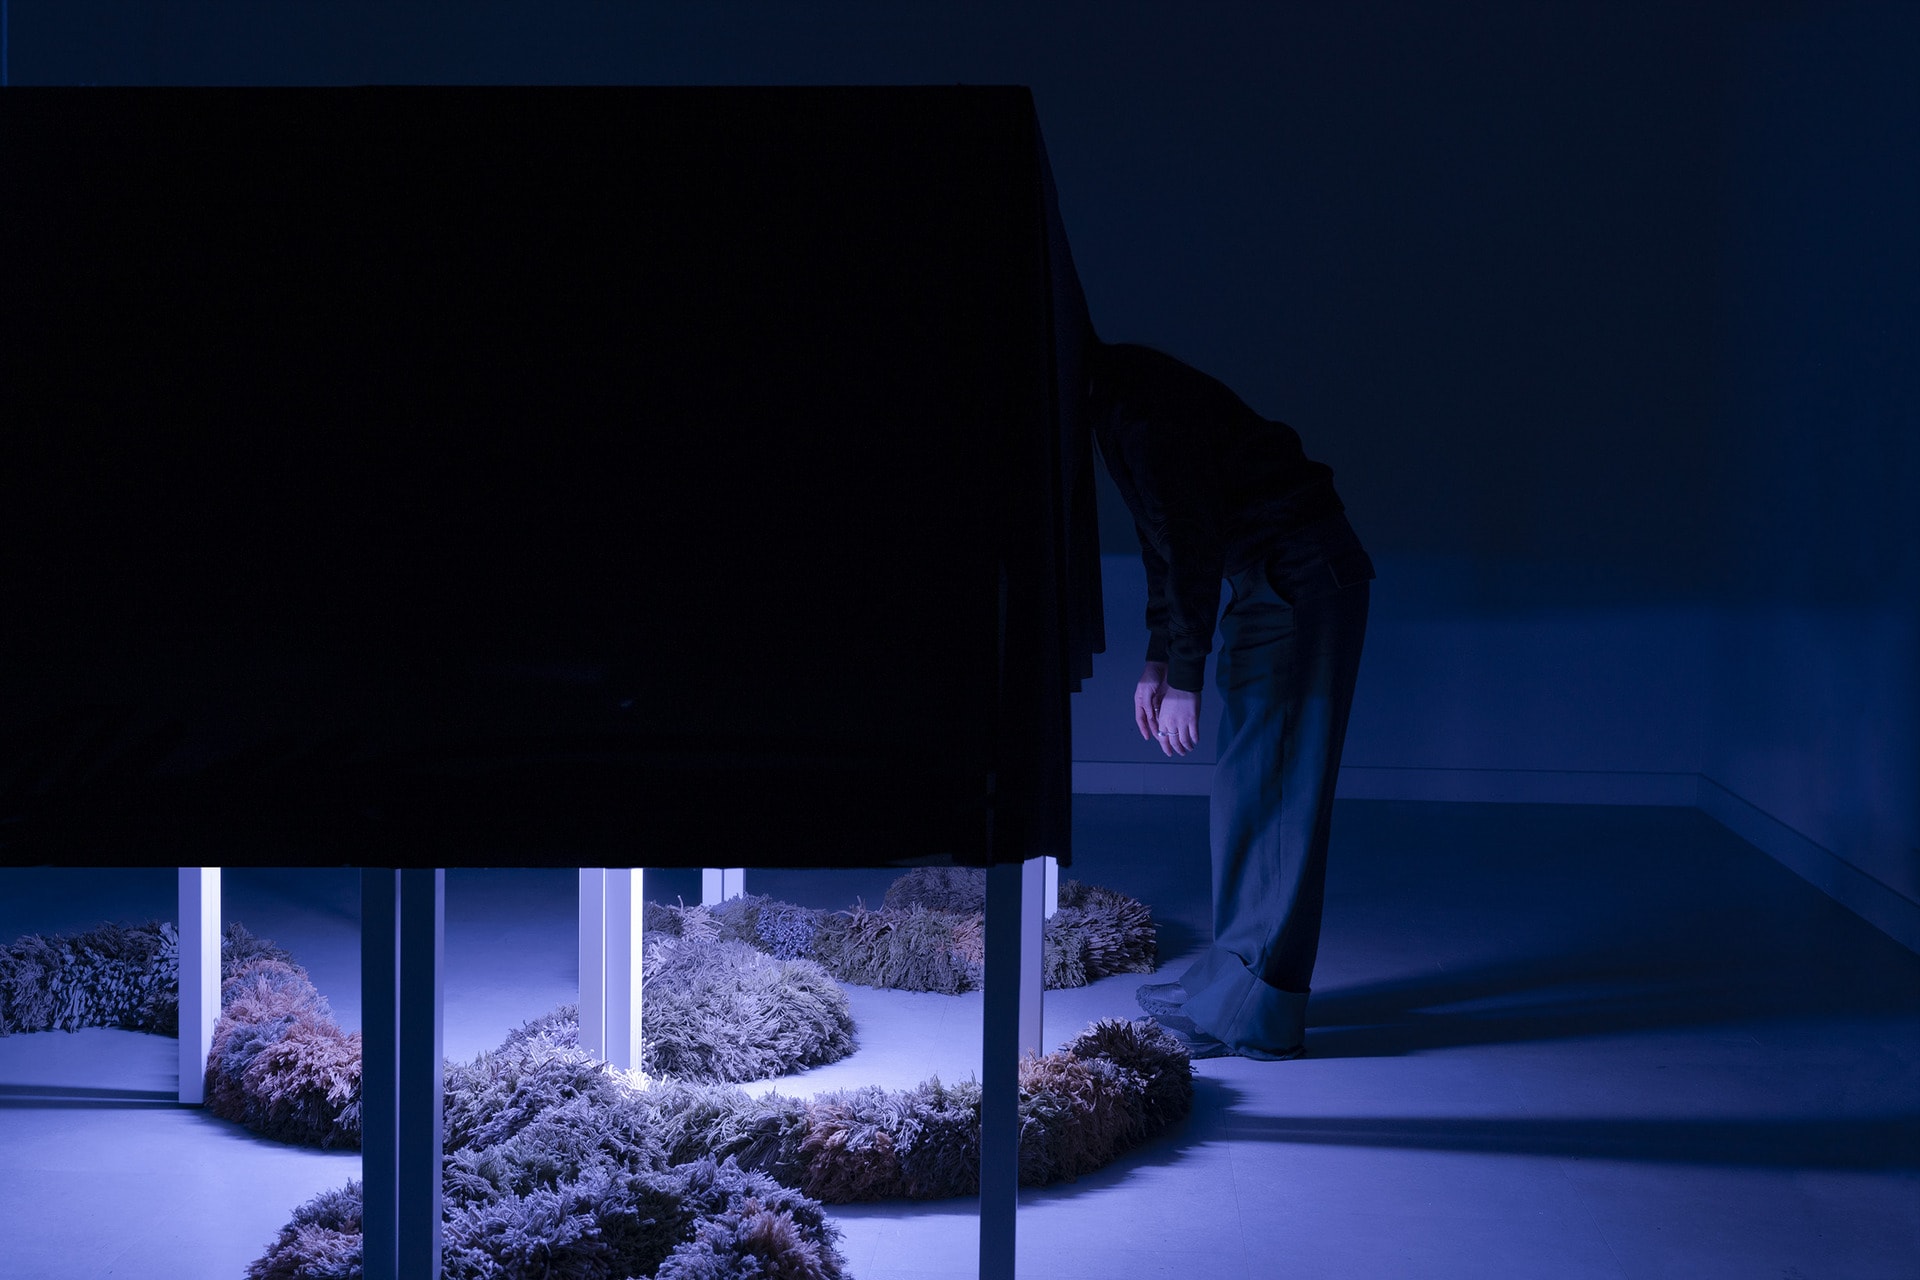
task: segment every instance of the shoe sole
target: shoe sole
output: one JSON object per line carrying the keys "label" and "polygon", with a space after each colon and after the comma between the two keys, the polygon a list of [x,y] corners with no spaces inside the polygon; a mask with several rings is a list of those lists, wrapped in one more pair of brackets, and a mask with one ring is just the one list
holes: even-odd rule
{"label": "shoe sole", "polygon": [[1171,1001],[1147,994],[1141,989],[1136,989],[1135,996],[1137,1005],[1150,1015],[1160,1016],[1179,1015],[1184,1007],[1184,1002]]}
{"label": "shoe sole", "polygon": [[1282,1052],[1271,1052],[1248,1047],[1236,1048],[1201,1030],[1182,1014],[1156,1014],[1153,1019],[1161,1031],[1181,1043],[1191,1059],[1199,1060],[1229,1056],[1238,1056],[1257,1061],[1279,1061],[1290,1060],[1304,1056],[1304,1044]]}

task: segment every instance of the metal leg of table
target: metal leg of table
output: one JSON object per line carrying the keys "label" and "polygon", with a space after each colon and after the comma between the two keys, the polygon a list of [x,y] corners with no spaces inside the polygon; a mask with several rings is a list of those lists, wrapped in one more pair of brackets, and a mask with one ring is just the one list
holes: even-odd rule
{"label": "metal leg of table", "polygon": [[221,933],[221,874],[219,868],[178,867],[178,916],[179,1102],[186,1105],[205,1105],[205,1070],[214,1029],[221,1007],[220,941]]}
{"label": "metal leg of table", "polygon": [[1040,1048],[1041,1032],[1040,930],[1044,889],[1044,867],[1039,859],[994,866],[988,872],[985,929],[986,953],[983,1034],[979,1274],[983,1280],[1007,1280],[1015,1275],[1015,1232],[1018,1198],[1019,1101],[1018,1068],[1021,1052]]}
{"label": "metal leg of table", "polygon": [[734,897],[744,895],[744,868],[704,868],[702,872],[702,905],[712,906]]}
{"label": "metal leg of table", "polygon": [[362,1128],[364,1274],[367,1280],[431,1280],[441,1272],[441,1159],[443,1140],[443,1039],[444,871],[435,869],[365,869],[362,874],[362,985],[363,1025]]}

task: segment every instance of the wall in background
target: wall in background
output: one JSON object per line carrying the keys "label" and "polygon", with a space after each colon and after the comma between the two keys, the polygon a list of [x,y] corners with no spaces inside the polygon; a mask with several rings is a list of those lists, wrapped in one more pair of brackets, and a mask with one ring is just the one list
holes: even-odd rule
{"label": "wall in background", "polygon": [[[1223,378],[1259,410],[1297,426],[1315,457],[1330,463],[1370,549],[1470,564],[1447,607],[1477,611],[1693,598],[1710,582],[1708,494],[1716,466],[1712,429],[1723,46],[1732,14],[1753,4],[1500,0],[1468,6],[1373,0],[1341,5],[992,0],[963,7],[923,0],[530,3],[525,0],[151,0],[12,0],[12,73],[16,84],[545,83],[1021,83],[1033,86],[1093,318],[1105,337],[1154,343]],[[1123,516],[1107,522],[1105,551],[1135,549]]]}
{"label": "wall in background", "polygon": [[[1380,554],[1361,675],[1344,760],[1353,769],[1453,770],[1695,774],[1702,766],[1718,613],[1699,603],[1648,604],[1596,610],[1546,606],[1487,615],[1464,607],[1447,608],[1429,594],[1470,570],[1467,566]],[[1202,700],[1201,748],[1174,763],[1139,735],[1131,720],[1132,693],[1143,666],[1145,582],[1138,556],[1103,555],[1108,650],[1073,705],[1075,754],[1078,760],[1193,767],[1213,764],[1218,707],[1211,683]],[[1177,788],[1171,779],[1148,785]]]}
{"label": "wall in background", "polygon": [[1913,902],[1920,902],[1920,442],[1920,141],[1920,8],[1852,5],[1743,26],[1733,46],[1718,453],[1725,487],[1719,523],[1727,566],[1722,627],[1712,664],[1715,678],[1704,773]]}
{"label": "wall in background", "polygon": [[[1102,335],[1156,344],[1221,377],[1328,462],[1382,573],[1347,758],[1357,770],[1709,778],[1912,902],[1920,902],[1920,816],[1916,812],[1915,453],[1914,181],[1913,8],[1737,0],[1294,4],[880,0],[618,3],[176,0],[10,0],[13,83],[1025,83],[1034,87],[1078,264]],[[1126,708],[1144,644],[1133,534],[1110,486],[1101,495],[1111,648],[1074,710],[1078,757],[1139,768],[1140,786],[1186,789],[1213,744],[1176,767],[1134,734]]]}

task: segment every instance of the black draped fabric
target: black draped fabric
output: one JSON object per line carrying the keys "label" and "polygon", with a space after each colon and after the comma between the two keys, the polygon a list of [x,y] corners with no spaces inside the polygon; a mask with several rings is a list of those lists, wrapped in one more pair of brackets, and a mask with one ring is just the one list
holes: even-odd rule
{"label": "black draped fabric", "polygon": [[1060,449],[1060,544],[1065,548],[1065,582],[1059,593],[1067,611],[1063,638],[1067,647],[1071,690],[1078,692],[1093,670],[1092,654],[1105,652],[1104,612],[1101,588],[1094,449],[1086,395],[1088,350],[1097,340],[1065,233],[1050,165],[1036,126],[1036,140],[1045,204],[1048,264],[1050,283]]}
{"label": "black draped fabric", "polygon": [[1069,697],[1102,645],[1091,448],[1078,407],[1087,326],[1029,93],[1021,89],[373,88],[338,89],[17,89],[0,98],[0,592],[0,860],[8,863],[442,865],[897,865],[1068,856]]}

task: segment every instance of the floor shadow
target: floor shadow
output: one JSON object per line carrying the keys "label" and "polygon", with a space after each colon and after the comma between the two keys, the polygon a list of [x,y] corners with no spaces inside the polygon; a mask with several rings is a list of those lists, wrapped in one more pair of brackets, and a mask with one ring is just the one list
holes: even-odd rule
{"label": "floor shadow", "polygon": [[1322,1058],[1391,1056],[1472,1045],[1546,1040],[1688,1026],[1700,1027],[1783,1017],[1849,1015],[1913,1016],[1920,1013],[1920,989],[1887,982],[1865,984],[1775,963],[1758,963],[1750,953],[1693,949],[1683,954],[1615,945],[1564,953],[1533,956],[1361,986],[1316,992],[1309,1007],[1308,1052]]}
{"label": "floor shadow", "polygon": [[1364,1118],[1228,1116],[1220,1136],[1237,1141],[1433,1150],[1723,1165],[1858,1170],[1920,1170],[1920,1113],[1867,1117],[1780,1119],[1519,1119],[1418,1117]]}

